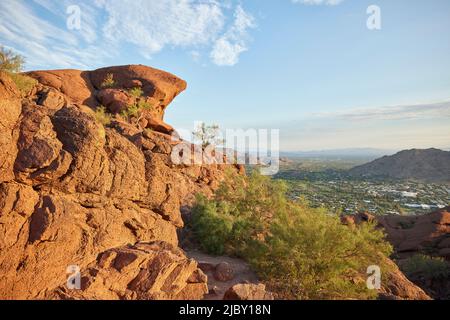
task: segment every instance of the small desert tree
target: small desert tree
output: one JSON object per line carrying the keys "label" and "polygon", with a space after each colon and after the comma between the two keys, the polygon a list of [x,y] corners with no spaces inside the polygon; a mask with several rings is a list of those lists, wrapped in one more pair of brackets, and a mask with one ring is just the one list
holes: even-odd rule
{"label": "small desert tree", "polygon": [[0,46],[0,71],[4,71],[13,73],[17,73],[21,71],[25,62],[25,61],[24,57],[2,46]]}
{"label": "small desert tree", "polygon": [[203,149],[204,149],[211,145],[216,146],[218,146],[224,144],[224,139],[220,138],[220,129],[218,125],[214,124],[210,125],[206,125],[205,123],[200,123],[197,127],[193,133],[192,133],[194,138],[201,143]]}
{"label": "small desert tree", "polygon": [[135,102],[127,106],[127,108],[120,113],[120,116],[129,122],[137,126],[141,129],[140,126],[140,120],[145,116],[147,112],[151,112],[154,108],[152,104],[145,99],[143,90],[139,87],[136,87],[129,90],[128,94],[135,98]]}

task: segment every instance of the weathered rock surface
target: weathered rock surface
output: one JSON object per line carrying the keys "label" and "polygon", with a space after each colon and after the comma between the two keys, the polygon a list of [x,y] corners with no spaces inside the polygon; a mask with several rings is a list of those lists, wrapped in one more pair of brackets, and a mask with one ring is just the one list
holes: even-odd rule
{"label": "weathered rock surface", "polygon": [[[92,71],[66,70],[37,71],[29,72],[26,74],[36,79],[42,84],[48,87],[53,88],[65,95],[70,104],[85,105],[94,108],[101,104],[111,108],[111,112],[117,112],[123,109],[126,103],[129,103],[132,97],[126,91],[138,87],[142,89],[144,98],[154,107],[154,113],[159,121],[163,119],[165,109],[178,94],[185,90],[187,86],[186,82],[173,75],[166,72],[145,66],[139,65],[129,65],[127,66],[119,66],[104,68]],[[113,84],[109,87],[105,87],[103,84],[108,75],[112,75]]]}
{"label": "weathered rock surface", "polygon": [[249,300],[274,300],[273,294],[267,291],[264,284],[237,284],[226,291],[224,296],[224,300],[236,300],[240,301]]}
{"label": "weathered rock surface", "polygon": [[1,152],[0,163],[0,183],[14,178],[14,170],[13,172],[14,163],[17,152],[17,145],[16,147],[19,132],[17,129],[18,122],[21,112],[20,94],[15,85],[6,73],[0,72],[0,110],[1,114],[0,119],[0,148]]}
{"label": "weathered rock surface", "polygon": [[424,252],[437,256],[442,256],[450,261],[450,206],[426,215],[416,216],[382,216],[377,219],[381,226],[385,229],[388,236],[388,240],[394,245],[396,251],[400,257],[407,257],[417,253]]}
{"label": "weathered rock surface", "polygon": [[[168,103],[187,86],[185,82],[165,72],[142,66],[125,66],[85,72],[75,70],[41,71],[27,73],[39,81],[32,94],[21,101],[15,86],[6,74],[0,74],[0,147],[2,151],[0,155],[0,299],[200,299],[207,291],[206,278],[193,259],[188,259],[178,247],[177,229],[183,226],[179,208],[190,204],[196,192],[210,194],[224,176],[223,165],[196,166],[174,165],[171,160],[171,150],[177,143],[165,132],[144,130],[124,122],[114,121],[106,127],[96,121],[92,108],[97,107],[101,83],[108,73],[113,73],[117,89],[122,90],[142,84],[145,98],[157,100],[160,111],[158,121],[162,121],[163,112]],[[68,266],[78,266],[82,275],[82,290],[69,290],[66,285]]]}
{"label": "weathered rock surface", "polygon": [[355,215],[345,216],[342,217],[343,222],[347,224],[357,224],[369,221],[376,223],[385,230],[388,240],[394,247],[395,251],[399,258],[406,258],[419,253],[425,253],[430,255],[439,256],[450,260],[448,253],[450,249],[450,206],[425,215],[409,216],[388,215],[384,216],[376,216],[366,213],[360,213]]}
{"label": "weathered rock surface", "polygon": [[419,287],[405,277],[405,275],[401,272],[396,264],[392,260],[386,259],[387,264],[390,266],[391,270],[388,274],[382,275],[382,286],[379,292],[379,299],[384,300],[429,300],[431,299],[427,293]]}
{"label": "weathered rock surface", "polygon": [[186,258],[185,254],[175,246],[165,242],[156,241],[149,243],[138,243],[108,250],[99,254],[97,259],[88,266],[81,279],[81,290],[74,293],[68,291],[67,286],[62,286],[51,293],[49,298],[69,299],[73,298],[82,299],[141,299],[149,300],[186,299],[201,299],[207,290],[206,277],[197,267],[197,263],[193,260]]}

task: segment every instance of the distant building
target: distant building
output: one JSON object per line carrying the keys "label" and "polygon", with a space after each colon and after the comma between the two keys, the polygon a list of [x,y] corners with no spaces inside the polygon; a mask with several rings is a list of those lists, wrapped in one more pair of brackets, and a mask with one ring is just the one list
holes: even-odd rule
{"label": "distant building", "polygon": [[410,192],[405,191],[401,192],[401,195],[402,197],[417,198],[418,193],[416,192]]}

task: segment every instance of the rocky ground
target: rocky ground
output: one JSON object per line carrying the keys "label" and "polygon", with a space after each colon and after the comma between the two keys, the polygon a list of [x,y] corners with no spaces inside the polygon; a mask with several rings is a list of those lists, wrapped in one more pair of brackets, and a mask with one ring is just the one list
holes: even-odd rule
{"label": "rocky ground", "polygon": [[[208,277],[208,283],[209,293],[203,298],[206,300],[220,300],[227,298],[241,288],[252,288],[261,295],[261,298],[271,299],[270,293],[265,293],[265,286],[259,281],[257,276],[246,262],[241,259],[233,258],[225,256],[214,256],[208,255],[196,250],[194,251],[187,251],[187,256],[199,262],[199,267]],[[239,293],[240,299],[249,299],[249,294]]]}

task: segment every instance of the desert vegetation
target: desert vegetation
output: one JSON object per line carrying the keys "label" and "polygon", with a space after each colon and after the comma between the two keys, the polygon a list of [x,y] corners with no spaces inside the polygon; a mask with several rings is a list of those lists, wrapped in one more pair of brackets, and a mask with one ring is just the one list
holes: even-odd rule
{"label": "desert vegetation", "polygon": [[114,87],[116,85],[116,81],[114,79],[114,75],[112,73],[108,73],[104,80],[103,81],[101,85],[101,88],[105,89]]}
{"label": "desert vegetation", "polygon": [[286,196],[286,183],[265,177],[255,171],[248,177],[230,177],[221,186],[212,199],[199,195],[193,211],[192,228],[203,249],[212,254],[220,255],[224,254],[241,257],[249,262],[259,275],[280,298],[291,299],[368,299],[375,298],[377,294],[376,290],[368,290],[363,276],[369,265],[378,265],[385,271],[387,267],[383,262],[392,252],[392,247],[384,238],[383,232],[375,228],[373,224],[367,223],[352,228],[342,225],[338,216],[329,214],[326,210],[319,208],[312,208],[303,200],[292,202]]}
{"label": "desert vegetation", "polygon": [[20,73],[23,69],[25,62],[25,58],[19,54],[2,46],[0,46],[0,71],[8,73],[10,77],[14,82],[21,93],[23,97],[30,92],[37,83],[35,79]]}
{"label": "desert vegetation", "polygon": [[[135,87],[123,92],[132,98],[130,103],[123,110],[117,114],[110,113],[108,109],[102,105],[98,106],[95,112],[95,117],[97,121],[101,123],[105,126],[109,125],[113,119],[118,119],[123,120],[128,122],[139,127],[140,129],[140,121],[144,116],[146,112],[153,110],[153,105],[146,100],[144,96],[144,93],[141,87]],[[114,88],[117,84],[112,73],[108,73],[103,81],[102,80],[101,88],[105,89]]]}
{"label": "desert vegetation", "polygon": [[408,277],[422,276],[428,279],[444,279],[450,276],[450,265],[441,257],[433,257],[422,254],[416,254],[405,261],[401,265],[402,269]]}
{"label": "desert vegetation", "polygon": [[138,126],[139,126],[140,121],[144,115],[145,111],[151,111],[153,107],[152,105],[143,99],[138,99],[136,102],[128,106],[127,109],[123,110],[120,114],[121,117],[125,119],[125,120]]}
{"label": "desert vegetation", "polygon": [[105,126],[109,125],[111,123],[112,119],[112,115],[107,111],[105,107],[101,105],[95,111],[95,117],[98,122]]}

